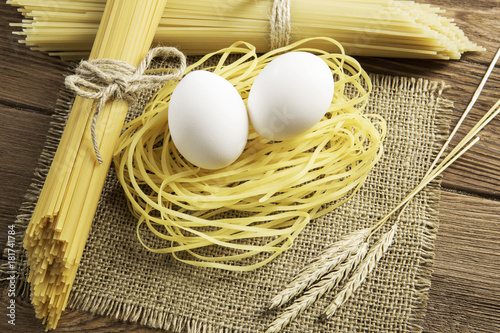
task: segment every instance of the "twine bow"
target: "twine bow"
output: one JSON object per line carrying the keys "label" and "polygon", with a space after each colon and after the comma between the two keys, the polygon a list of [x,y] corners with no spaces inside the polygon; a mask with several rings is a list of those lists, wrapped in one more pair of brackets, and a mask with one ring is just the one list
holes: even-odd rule
{"label": "twine bow", "polygon": [[[108,59],[95,59],[86,61],[82,61],[76,69],[74,75],[67,76],[65,80],[65,85],[81,97],[98,101],[91,125],[91,136],[95,154],[100,165],[103,161],[98,146],[96,135],[96,127],[98,115],[108,100],[115,99],[123,99],[130,103],[137,100],[139,93],[147,89],[153,89],[158,88],[171,80],[180,79],[186,67],[186,58],[184,54],[177,49],[172,47],[158,47],[150,50],[137,68],[123,61]],[[153,58],[161,58],[165,59],[173,58],[178,60],[178,66],[174,67],[172,72],[164,73],[160,75],[144,74],[151,64]]]}

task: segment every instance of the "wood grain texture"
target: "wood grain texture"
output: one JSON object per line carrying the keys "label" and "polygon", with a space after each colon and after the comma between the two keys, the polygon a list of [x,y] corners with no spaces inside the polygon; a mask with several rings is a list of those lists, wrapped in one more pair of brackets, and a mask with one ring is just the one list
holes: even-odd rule
{"label": "wood grain texture", "polygon": [[1,84],[0,97],[2,104],[18,108],[24,108],[47,114],[51,114],[57,100],[57,95],[64,82],[64,74],[69,72],[70,65],[58,59],[39,52],[32,51],[18,42],[19,37],[11,33],[20,29],[9,27],[10,22],[21,22],[22,18],[21,14],[17,12],[16,8],[6,5],[3,0],[0,7],[0,80]]}
{"label": "wood grain texture", "polygon": [[442,200],[440,204],[440,225],[435,247],[435,262],[425,327],[426,332],[458,333],[473,332],[500,332],[500,202],[475,197],[468,195],[445,191],[442,195]]}
{"label": "wood grain texture", "polygon": [[[0,182],[1,186],[0,197],[0,218],[2,222],[13,222],[17,214],[18,209],[22,203],[23,197],[31,183],[37,162],[44,145],[45,140],[49,127],[51,117],[41,114],[18,110],[0,105],[0,171]],[[3,249],[7,239],[7,233],[4,227],[0,231],[0,249]],[[2,223],[2,228],[6,225]]]}
{"label": "wood grain texture", "polygon": [[[428,311],[424,327],[425,333],[442,332],[500,332],[500,130],[500,119],[496,120],[481,133],[481,142],[444,173],[443,185],[444,189],[440,206],[440,228],[436,242],[434,270],[428,304]],[[64,76],[71,65],[42,53],[32,51],[17,42],[8,23],[21,21],[21,15],[1,1],[0,7],[0,240],[2,249],[7,235],[7,226],[12,223],[30,181],[47,132],[50,120]],[[441,81],[450,86],[444,93],[444,97],[454,101],[455,109],[452,120],[455,124],[468,102],[500,43],[500,0],[420,0],[446,9],[446,15],[453,17],[469,38],[487,48],[487,52],[466,54],[460,61],[447,61],[363,58],[359,59],[366,70],[376,73],[419,77]],[[78,311],[66,311],[56,332],[160,332],[134,324],[124,323],[108,317],[101,317]],[[16,326],[7,324],[8,285],[2,281],[0,299],[0,332],[44,332],[44,327],[36,317],[29,303],[16,300]],[[465,126],[462,135],[500,96],[500,68],[497,67]]]}

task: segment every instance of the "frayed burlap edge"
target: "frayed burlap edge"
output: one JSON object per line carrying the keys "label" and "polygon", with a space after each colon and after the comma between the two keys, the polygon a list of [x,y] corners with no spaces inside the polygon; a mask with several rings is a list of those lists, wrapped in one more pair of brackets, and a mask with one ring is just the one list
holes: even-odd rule
{"label": "frayed burlap edge", "polygon": [[[67,116],[72,106],[74,99],[74,95],[63,88],[59,93],[55,111],[52,118],[44,147],[39,157],[33,177],[32,182],[27,190],[22,204],[18,211],[19,212],[14,222],[16,233],[15,232],[16,256],[16,273],[17,277],[16,286],[16,295],[25,299],[29,298],[29,282],[28,284],[29,267],[27,263],[27,258],[23,246],[24,235],[35,208],[54,157],[66,124]],[[0,269],[0,274],[6,274],[8,267],[4,264]],[[7,255],[4,250],[4,257]]]}
{"label": "frayed burlap edge", "polygon": [[[16,251],[17,275],[16,292],[18,297],[29,299],[29,284],[27,280],[29,269],[26,262],[26,256],[22,246],[25,231],[32,215],[66,123],[66,117],[74,101],[73,94],[63,88],[60,93],[47,138],[45,146],[39,158],[33,181],[25,196],[25,200],[21,206],[15,222],[16,230],[16,243],[18,247]],[[227,327],[217,327],[199,320],[194,320],[188,317],[171,315],[167,309],[153,309],[134,305],[120,299],[113,300],[93,295],[83,295],[73,292],[70,297],[68,304],[68,308],[86,311],[98,315],[112,317],[122,321],[137,323],[145,326],[178,332],[186,331],[194,333],[203,332],[217,332],[232,333],[238,331]],[[440,187],[441,179],[440,177],[423,189],[430,195],[427,208],[430,218],[426,223],[422,238],[418,268],[415,276],[411,299],[412,303],[406,329],[407,332],[423,332],[422,324],[425,319],[428,295],[431,284],[432,266],[434,258],[434,242],[438,229],[439,221],[438,217],[440,196]],[[454,104],[450,101],[442,98],[442,94],[446,87],[443,83],[434,82],[422,79],[381,75],[370,75],[374,85],[381,85],[390,88],[406,89],[410,91],[427,91],[432,98],[438,99],[436,103],[435,122],[437,128],[436,139],[432,153],[433,157],[437,155],[449,132],[450,115]],[[5,264],[0,267],[0,274],[7,274],[8,268]]]}
{"label": "frayed burlap edge", "polygon": [[[412,332],[419,333],[423,331],[423,324],[427,310],[427,303],[431,284],[432,268],[434,260],[434,243],[438,231],[439,223],[439,205],[441,194],[441,182],[442,178],[440,175],[423,190],[428,194],[428,199],[426,208],[429,218],[426,222],[422,237],[418,267],[415,275],[411,300],[412,305],[411,310],[407,324],[407,331]],[[438,155],[449,134],[451,116],[453,108],[453,102],[442,97],[442,93],[450,87],[442,83],[421,79],[402,77],[393,77],[381,75],[377,75],[372,78],[374,85],[388,85],[388,80],[393,80],[391,83],[393,88],[407,89],[411,92],[416,91],[424,91],[428,92],[430,96],[437,99],[435,109],[436,109],[434,122],[436,126],[435,141],[432,152],[432,161]]]}

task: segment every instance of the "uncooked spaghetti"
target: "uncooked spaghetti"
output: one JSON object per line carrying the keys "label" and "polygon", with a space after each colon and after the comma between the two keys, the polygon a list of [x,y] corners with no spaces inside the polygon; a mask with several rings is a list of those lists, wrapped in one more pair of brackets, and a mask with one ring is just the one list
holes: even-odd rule
{"label": "uncooked spaghetti", "polygon": [[[107,104],[99,115],[96,127],[100,150],[105,163],[97,164],[90,139],[91,126],[94,104],[92,100],[77,97],[74,102],[62,135],[26,232],[23,244],[27,254],[27,262],[30,268],[28,280],[30,284],[30,296],[37,318],[41,318],[46,325],[47,330],[55,329],[63,311],[67,304],[93,220],[105,179],[111,163],[113,151],[120,134],[128,109],[128,103],[122,100],[114,100]],[[91,59],[115,59],[134,65],[140,62],[150,47],[152,39],[166,1],[151,0],[138,2],[133,0],[108,0],[103,19],[91,55]]]}
{"label": "uncooked spaghetti", "polygon": [[[464,52],[485,50],[466,37],[463,31],[438,7],[412,1],[374,0],[291,0],[290,5],[290,38],[292,42],[311,37],[328,36],[342,43],[349,55],[415,58],[459,59]],[[215,0],[211,1],[197,0],[169,0],[155,35],[155,41],[165,46],[175,46],[188,55],[200,55],[215,51],[226,46],[233,41],[244,40],[253,44],[260,53],[268,51],[271,44],[269,40],[270,14],[274,2],[269,0]],[[36,50],[45,51],[66,59],[79,59],[87,56],[95,36],[105,0],[21,0],[8,0],[7,3],[18,7],[25,18],[22,23],[13,23],[23,29],[15,33],[24,36],[21,42]]]}
{"label": "uncooked spaghetti", "polygon": [[[356,60],[346,55],[340,43],[330,38],[306,39],[259,56],[254,46],[243,42],[236,43],[229,47],[207,55],[186,69],[186,73],[201,68],[212,71],[230,81],[236,88],[245,102],[254,79],[264,66],[283,52],[304,51],[316,54],[328,64],[335,78],[334,100],[324,118],[311,130],[293,139],[275,142],[263,139],[251,129],[245,151],[232,165],[215,171],[198,168],[185,160],[176,149],[169,134],[167,120],[169,99],[178,82],[170,82],[160,90],[141,115],[128,123],[120,139],[114,161],[117,174],[129,200],[131,210],[138,217],[137,234],[142,244],[152,252],[171,253],[179,260],[193,265],[241,271],[255,269],[269,262],[292,245],[295,238],[310,220],[333,210],[354,195],[363,184],[370,171],[382,155],[382,141],[386,131],[384,118],[373,114],[363,114],[371,89],[371,80]],[[334,47],[339,51],[332,53],[309,47],[311,43]],[[219,59],[214,66],[206,66],[215,59]],[[214,252],[213,247],[221,248]]]}

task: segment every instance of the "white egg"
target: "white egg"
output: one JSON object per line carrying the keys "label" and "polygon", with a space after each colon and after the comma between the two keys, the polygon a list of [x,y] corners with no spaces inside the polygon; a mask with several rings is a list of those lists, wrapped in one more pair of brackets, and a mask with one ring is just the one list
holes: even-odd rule
{"label": "white egg", "polygon": [[224,167],[234,162],[243,151],[247,141],[249,124],[245,105],[240,95],[231,83],[222,77],[211,72],[198,70],[188,73],[179,83],[172,93],[168,110],[168,124],[172,139],[174,144],[183,157],[193,164],[202,168],[211,169],[216,169]]}
{"label": "white egg", "polygon": [[284,54],[276,58],[264,67],[255,80],[251,88],[247,102],[247,106],[251,123],[256,132],[263,137],[272,140],[284,140],[292,138],[309,130],[323,117],[328,110],[334,96],[334,82],[332,73],[326,62],[312,53],[298,51]]}

